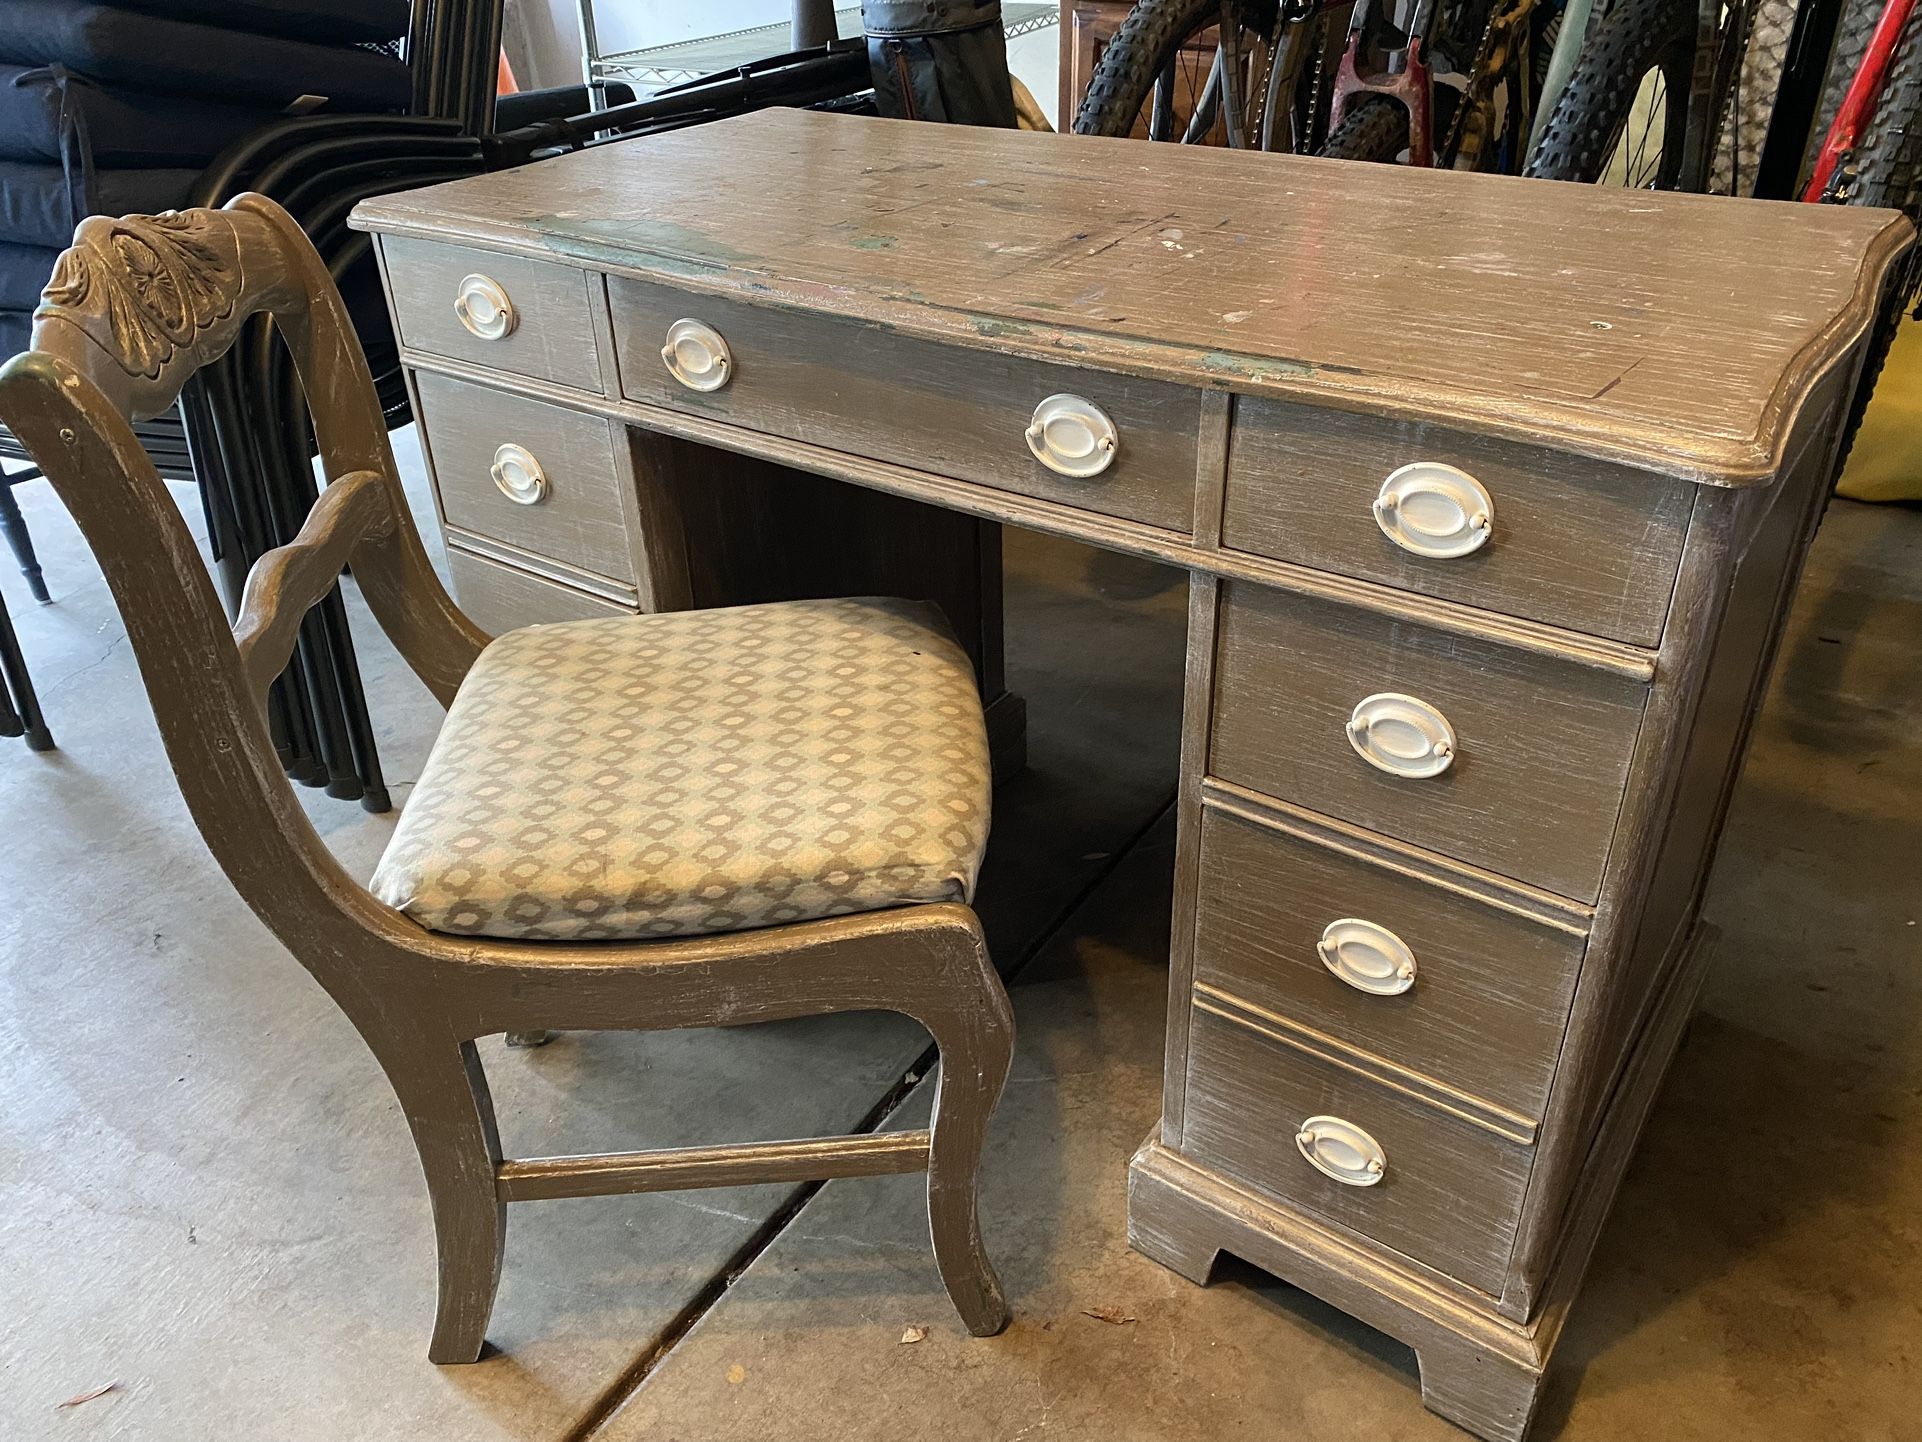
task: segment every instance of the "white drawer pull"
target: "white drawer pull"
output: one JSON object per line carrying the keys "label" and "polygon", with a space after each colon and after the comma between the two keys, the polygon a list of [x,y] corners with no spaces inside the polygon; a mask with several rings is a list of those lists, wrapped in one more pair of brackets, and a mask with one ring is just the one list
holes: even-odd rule
{"label": "white drawer pull", "polygon": [[1373,922],[1348,917],[1327,924],[1318,943],[1318,952],[1329,971],[1348,985],[1366,993],[1384,996],[1401,994],[1413,987],[1418,965],[1412,949],[1393,932]]}
{"label": "white drawer pull", "polygon": [[511,334],[517,326],[518,318],[513,302],[503,287],[491,277],[476,273],[465,276],[459,283],[454,305],[459,321],[470,333],[483,340],[500,340]]}
{"label": "white drawer pull", "polygon": [[663,361],[673,376],[685,387],[699,392],[712,392],[727,385],[731,377],[731,353],[725,340],[718,331],[698,320],[684,318],[673,323],[669,328],[662,351]]}
{"label": "white drawer pull", "polygon": [[1494,504],[1489,492],[1471,475],[1459,468],[1435,462],[1418,462],[1400,467],[1386,478],[1372,507],[1379,529],[1405,551],[1431,558],[1455,558],[1475,551],[1488,540],[1493,528]]}
{"label": "white drawer pull", "polygon": [[1378,1184],[1385,1173],[1386,1159],[1380,1144],[1362,1128],[1334,1116],[1316,1116],[1303,1121],[1296,1137],[1297,1146],[1304,1158],[1319,1171],[1343,1185],[1362,1187]]}
{"label": "white drawer pull", "polygon": [[1409,778],[1433,777],[1448,769],[1456,752],[1456,738],[1452,726],[1437,709],[1414,697],[1396,693],[1376,693],[1356,704],[1345,730],[1353,749],[1373,766],[1385,772]]}
{"label": "white drawer pull", "polygon": [[1097,405],[1083,397],[1065,393],[1048,396],[1037,405],[1025,435],[1030,450],[1041,463],[1059,474],[1080,478],[1096,476],[1113,464],[1118,448],[1118,432],[1110,417]]}
{"label": "white drawer pull", "polygon": [[516,444],[508,443],[500,446],[495,452],[490,473],[497,488],[509,499],[519,504],[534,505],[543,502],[549,494],[549,483],[537,459],[526,449]]}

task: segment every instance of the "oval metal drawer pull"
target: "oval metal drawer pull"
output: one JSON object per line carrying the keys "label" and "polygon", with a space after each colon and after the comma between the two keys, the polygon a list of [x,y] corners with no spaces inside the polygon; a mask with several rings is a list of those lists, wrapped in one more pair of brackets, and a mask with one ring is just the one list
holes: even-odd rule
{"label": "oval metal drawer pull", "polygon": [[549,483],[539,463],[532,453],[517,444],[506,443],[496,449],[490,471],[494,484],[509,499],[522,505],[534,505],[546,500],[550,490]]}
{"label": "oval metal drawer pull", "polygon": [[1345,731],[1355,751],[1378,770],[1413,779],[1435,776],[1448,769],[1457,750],[1454,729],[1440,711],[1417,698],[1397,693],[1376,693],[1356,704]]}
{"label": "oval metal drawer pull", "polygon": [[661,356],[670,373],[685,387],[700,392],[712,392],[727,385],[731,377],[731,352],[725,340],[718,331],[698,320],[685,318],[673,323],[669,328]]}
{"label": "oval metal drawer pull", "polygon": [[1097,404],[1080,396],[1063,393],[1046,397],[1036,407],[1024,436],[1032,453],[1041,463],[1057,473],[1078,478],[1093,477],[1110,467],[1118,451],[1118,431],[1110,417]]}
{"label": "oval metal drawer pull", "polygon": [[1429,558],[1452,558],[1467,555],[1487,543],[1493,527],[1494,503],[1488,491],[1471,474],[1451,465],[1419,461],[1399,468],[1386,477],[1372,506],[1375,519],[1383,533],[1404,550]]}
{"label": "oval metal drawer pull", "polygon": [[1385,1153],[1378,1142],[1362,1128],[1337,1117],[1316,1115],[1303,1122],[1296,1136],[1296,1143],[1303,1157],[1318,1170],[1339,1183],[1360,1187],[1373,1186],[1382,1180],[1386,1167]]}
{"label": "oval metal drawer pull", "polygon": [[1413,986],[1417,972],[1417,962],[1412,949],[1393,932],[1375,923],[1355,918],[1343,918],[1327,924],[1316,947],[1328,970],[1351,987],[1368,994],[1384,996],[1402,994]]}
{"label": "oval metal drawer pull", "polygon": [[476,273],[465,276],[459,283],[454,305],[459,321],[470,333],[483,340],[500,340],[511,334],[517,327],[518,317],[514,304],[503,287],[491,277]]}

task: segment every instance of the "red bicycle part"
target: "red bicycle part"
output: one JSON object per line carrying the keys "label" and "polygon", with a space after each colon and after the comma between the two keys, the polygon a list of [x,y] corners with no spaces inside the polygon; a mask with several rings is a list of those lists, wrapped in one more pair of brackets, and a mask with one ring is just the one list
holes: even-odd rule
{"label": "red bicycle part", "polygon": [[1838,168],[1856,148],[1862,130],[1881,91],[1892,64],[1895,48],[1918,0],[1887,0],[1848,88],[1818,152],[1811,176],[1801,198],[1806,203],[1820,203],[1826,199]]}
{"label": "red bicycle part", "polygon": [[[1405,52],[1406,64],[1400,73],[1381,73],[1363,77],[1357,68],[1359,36],[1351,38],[1340,63],[1332,88],[1329,128],[1331,134],[1345,116],[1350,97],[1357,93],[1383,94],[1403,104],[1409,115],[1409,163],[1413,166],[1433,166],[1431,78],[1420,37],[1411,39]],[[1916,0],[1891,0],[1912,5]]]}

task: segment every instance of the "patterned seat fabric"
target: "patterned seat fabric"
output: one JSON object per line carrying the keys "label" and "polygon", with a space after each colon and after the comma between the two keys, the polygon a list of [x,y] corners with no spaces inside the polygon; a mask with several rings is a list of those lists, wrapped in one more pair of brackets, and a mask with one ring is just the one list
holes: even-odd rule
{"label": "patterned seat fabric", "polygon": [[985,729],[971,666],[934,607],[895,599],[796,602],[525,627],[488,645],[464,682],[370,886],[376,896],[435,931],[526,939],[644,938],[729,931],[921,902],[969,899],[989,830],[990,774]]}

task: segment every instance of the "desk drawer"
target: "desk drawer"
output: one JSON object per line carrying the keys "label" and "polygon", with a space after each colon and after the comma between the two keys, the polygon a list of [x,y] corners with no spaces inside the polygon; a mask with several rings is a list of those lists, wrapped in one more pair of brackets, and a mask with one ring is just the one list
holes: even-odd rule
{"label": "desk drawer", "polygon": [[[381,242],[389,289],[402,343],[417,350],[600,394],[603,388],[591,311],[599,285],[585,272],[566,266],[415,239],[388,237]],[[459,304],[470,275],[499,288],[497,296],[483,300],[478,292],[468,303],[468,315],[484,333],[478,333],[463,322]],[[487,307],[503,296],[511,310],[511,325],[488,325]]]}
{"label": "desk drawer", "polygon": [[[636,577],[608,420],[430,373],[416,373],[419,418],[446,524],[576,568],[631,584]],[[516,467],[496,479],[497,466]]]}
{"label": "desk drawer", "polygon": [[[1659,641],[1695,493],[1692,485],[1597,461],[1423,425],[1243,397],[1237,401],[1225,493],[1223,547],[1374,581],[1482,608],[1644,646]],[[1378,524],[1374,505],[1389,474],[1417,462],[1439,463],[1470,475],[1492,502],[1488,538],[1467,554],[1436,557],[1405,549]],[[1455,489],[1435,491],[1433,477],[1409,473],[1409,527],[1389,522],[1414,545],[1434,547],[1415,529],[1441,515],[1454,521],[1460,480],[1442,476]]]}
{"label": "desk drawer", "polygon": [[448,559],[456,602],[479,627],[496,636],[524,626],[634,614],[634,609],[571,588],[450,545]]}
{"label": "desk drawer", "polygon": [[[1193,1160],[1274,1199],[1315,1214],[1483,1291],[1500,1294],[1532,1158],[1532,1149],[1310,1056],[1261,1031],[1198,1007],[1193,1014],[1181,1150]],[[1358,1129],[1379,1146],[1385,1164],[1373,1185],[1352,1185],[1327,1176],[1304,1157],[1296,1136],[1311,1118],[1336,1120]]]}
{"label": "desk drawer", "polygon": [[[1540,1121],[1567,1017],[1585,938],[1210,806],[1202,818],[1194,956],[1194,981],[1531,1121]],[[1319,950],[1332,923],[1353,923],[1328,935],[1337,946],[1332,967]],[[1374,962],[1391,957],[1411,968],[1405,978]]]}
{"label": "desk drawer", "polygon": [[[609,293],[624,397],[714,417],[762,432],[1179,532],[1192,534],[1200,393],[1168,384],[920,341],[842,320],[697,296],[639,280],[609,277]],[[1098,474],[1082,478],[1053,472],[1032,455],[1025,435],[1040,401],[1063,392],[1087,398],[1106,412],[1119,436],[1112,463]],[[662,355],[670,327],[686,318],[718,331],[729,352],[725,383],[712,390],[690,389],[671,372]]]}
{"label": "desk drawer", "polygon": [[[1573,662],[1243,582],[1223,586],[1208,770],[1225,780],[1586,903],[1596,899],[1647,694],[1646,684]],[[1437,775],[1413,776],[1377,768],[1350,741],[1348,728],[1360,702],[1383,696],[1410,698],[1454,731],[1452,755]],[[1375,707],[1377,745],[1393,750],[1409,742],[1411,729],[1390,704]]]}

